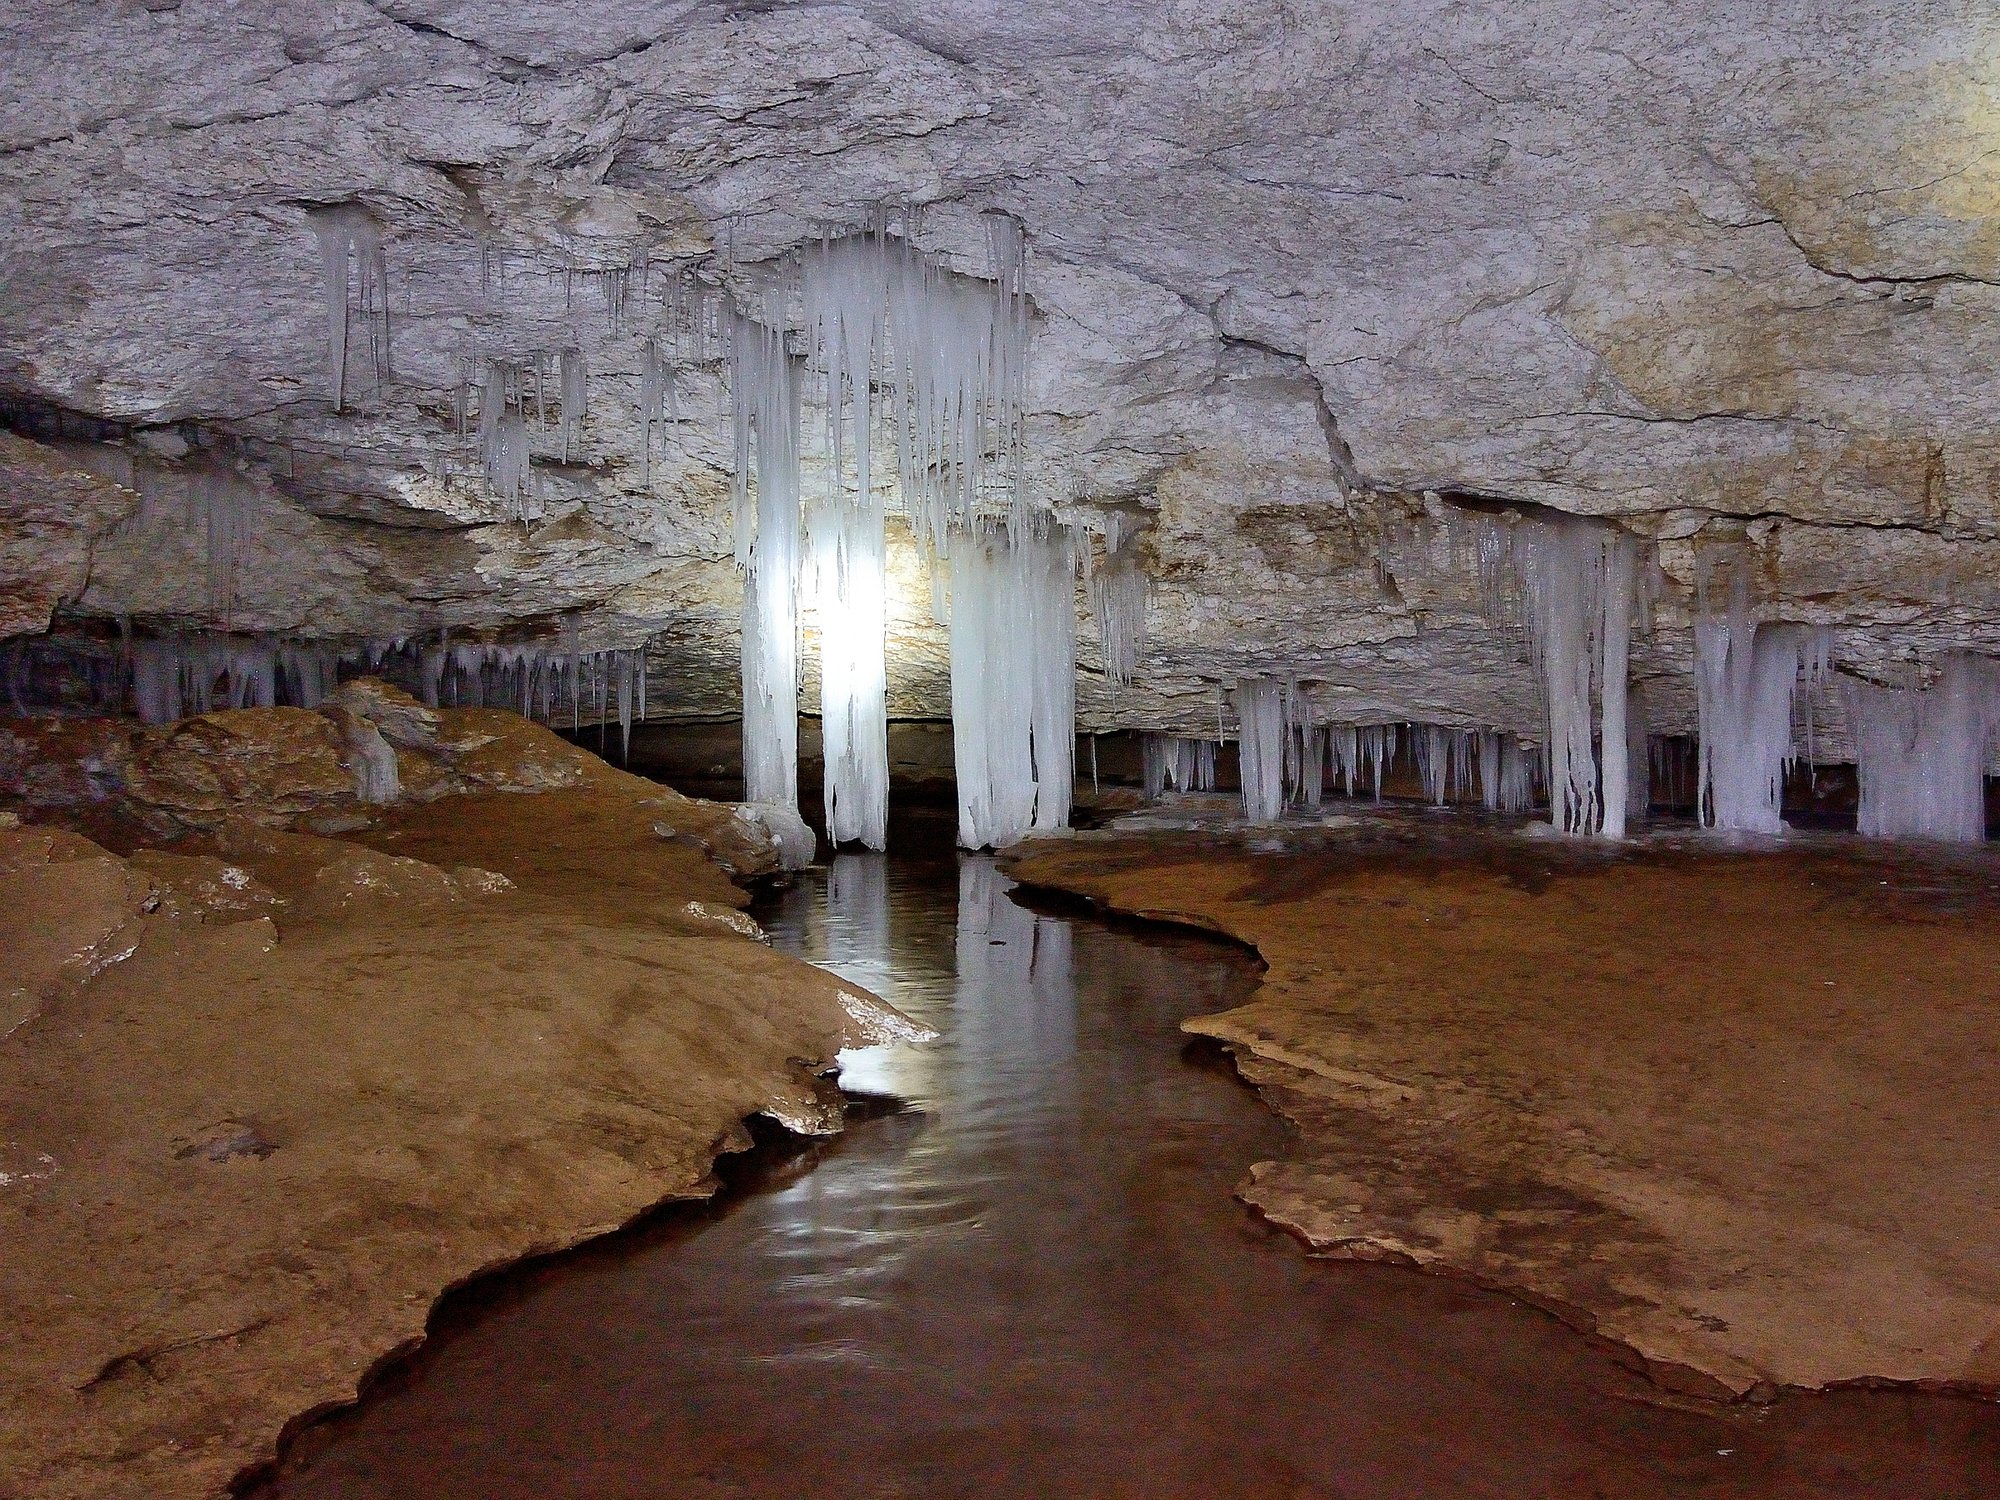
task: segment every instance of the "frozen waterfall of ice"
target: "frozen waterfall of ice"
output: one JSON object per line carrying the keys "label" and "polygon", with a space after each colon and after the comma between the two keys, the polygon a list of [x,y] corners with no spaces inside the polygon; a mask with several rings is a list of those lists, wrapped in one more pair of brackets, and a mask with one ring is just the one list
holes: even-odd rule
{"label": "frozen waterfall of ice", "polygon": [[[1551,822],[1562,831],[1623,838],[1627,819],[1627,676],[1637,574],[1637,540],[1618,528],[1576,517],[1548,517],[1525,521],[1516,528],[1511,547],[1522,587],[1525,617],[1541,682],[1548,727],[1546,749]],[[1594,735],[1592,710],[1594,697],[1600,710]]]}
{"label": "frozen waterfall of ice", "polygon": [[801,573],[801,536],[798,369],[786,351],[782,329],[739,315],[730,321],[727,344],[735,431],[734,497],[737,528],[737,560],[745,572],[742,617],[743,756],[746,800],[797,807],[798,591]]}
{"label": "frozen waterfall of ice", "polygon": [[1857,830],[1866,837],[1921,839],[1976,843],[1985,839],[1985,769],[1996,728],[2000,728],[2000,675],[1991,661],[1966,654],[1953,654],[1945,659],[1938,682],[1927,690],[1899,689],[1848,680],[1843,686],[1848,725],[1855,745],[1860,793]]}
{"label": "frozen waterfall of ice", "polygon": [[1286,682],[1267,678],[1242,683],[1229,694],[1239,722],[1239,767],[1244,813],[1247,820],[1262,823],[1280,820],[1285,806],[1285,756],[1291,693]]}
{"label": "frozen waterfall of ice", "polygon": [[1005,847],[1032,831],[1052,830],[1067,824],[1073,779],[1075,638],[1074,565],[1070,539],[1061,529],[979,527],[955,536],[950,554],[951,600],[950,642],[953,728],[959,811],[959,842],[966,848]]}
{"label": "frozen waterfall of ice", "polygon": [[[746,572],[743,650],[745,762],[749,796],[761,801],[795,803],[798,591],[810,582],[820,644],[827,821],[833,839],[883,847],[888,787],[886,703],[887,546],[885,496],[873,469],[877,435],[893,433],[901,504],[922,552],[936,562],[962,537],[976,553],[964,586],[970,604],[953,630],[954,697],[960,692],[959,656],[988,650],[1007,658],[1018,642],[983,637],[1006,613],[980,596],[994,563],[995,537],[976,519],[985,481],[997,462],[1011,477],[1006,567],[1036,587],[1048,542],[1034,529],[1019,482],[1019,451],[1029,329],[1021,232],[1010,219],[988,222],[994,280],[958,275],[879,221],[863,232],[825,240],[782,261],[759,318],[733,317],[729,364],[735,411],[738,558]],[[970,738],[987,760],[959,778],[981,810],[966,815],[964,831],[982,844],[1066,821],[1073,740],[1074,593],[1064,581],[1065,619],[1043,619],[1048,603],[1039,593],[1010,603],[1036,625],[1017,645],[1057,653],[1020,664],[1028,679],[1022,733],[1035,737],[1041,790],[1020,804],[1023,778],[1011,752],[983,730]],[[799,491],[804,397],[816,400],[825,418],[826,484],[807,502]],[[997,684],[980,684],[979,696],[1011,725],[1014,700]],[[786,350],[792,291],[803,311],[801,362]],[[1072,678],[1054,682],[1056,660]]]}
{"label": "frozen waterfall of ice", "polygon": [[1784,623],[1759,624],[1752,619],[1748,570],[1732,566],[1726,611],[1719,616],[1708,610],[1707,588],[1694,627],[1697,706],[1700,733],[1699,778],[1700,817],[1704,825],[1721,830],[1773,834],[1784,831],[1781,815],[1783,782],[1794,755],[1793,715],[1801,686],[1815,688],[1826,676],[1828,641],[1824,630]]}

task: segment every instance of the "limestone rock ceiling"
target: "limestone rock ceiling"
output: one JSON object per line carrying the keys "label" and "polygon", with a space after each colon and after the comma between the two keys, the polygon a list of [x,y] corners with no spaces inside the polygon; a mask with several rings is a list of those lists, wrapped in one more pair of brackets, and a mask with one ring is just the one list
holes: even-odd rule
{"label": "limestone rock ceiling", "polygon": [[[0,27],[0,397],[56,454],[9,462],[8,508],[74,510],[85,576],[42,589],[87,614],[198,620],[215,601],[186,472],[226,473],[246,537],[229,615],[242,628],[385,637],[438,628],[534,630],[576,612],[592,645],[654,639],[655,709],[712,713],[732,703],[738,583],[730,556],[730,400],[715,351],[682,336],[670,419],[641,463],[644,340],[668,328],[689,274],[721,300],[751,301],[783,251],[909,205],[915,239],[969,274],[990,274],[981,215],[1004,212],[1024,227],[1036,328],[1025,448],[1029,492],[1087,524],[1107,506],[1144,514],[1153,599],[1135,687],[1111,695],[1086,628],[1082,724],[1213,724],[1215,680],[1296,670],[1352,716],[1536,726],[1524,643],[1483,620],[1469,569],[1380,569],[1385,529],[1468,496],[1613,517],[1660,541],[1669,583],[1635,665],[1665,726],[1692,715],[1685,629],[1697,538],[1748,534],[1768,615],[1837,625],[1836,659],[1863,672],[1960,644],[2000,651],[2000,458],[1990,372],[2000,365],[2000,18],[1974,1],[1735,4],[1160,3],[767,5],[596,3],[18,3]],[[578,347],[589,370],[587,425],[568,462],[542,433],[526,517],[491,494],[455,404],[470,370]],[[359,204],[381,233],[389,347],[370,349],[380,310],[351,318],[346,410],[328,400],[327,314],[313,210]],[[892,712],[942,713],[943,641],[912,563],[891,640]],[[140,465],[142,504],[84,501],[73,470],[127,480]]]}

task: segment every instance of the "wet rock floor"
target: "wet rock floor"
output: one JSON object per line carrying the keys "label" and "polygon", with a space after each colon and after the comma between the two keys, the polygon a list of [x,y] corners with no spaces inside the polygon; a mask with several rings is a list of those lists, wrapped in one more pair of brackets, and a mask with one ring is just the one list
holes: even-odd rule
{"label": "wet rock floor", "polygon": [[941,1043],[848,1054],[844,1083],[865,1096],[839,1139],[766,1146],[734,1170],[735,1190],[584,1249],[483,1282],[445,1304],[428,1347],[379,1381],[361,1406],[302,1431],[261,1500],[337,1497],[993,1496],[1987,1496],[2000,1469],[2000,1405],[1902,1390],[1853,1390],[1725,1406],[1670,1395],[1629,1365],[1629,1356],[1508,1297],[1399,1267],[1317,1260],[1231,1197],[1247,1165],[1283,1153],[1287,1128],[1178,1022],[1241,1002],[1256,985],[1253,963],[1216,940],[1022,906],[988,860],[855,856],[774,899],[759,913],[780,948],[834,968],[944,1033]]}

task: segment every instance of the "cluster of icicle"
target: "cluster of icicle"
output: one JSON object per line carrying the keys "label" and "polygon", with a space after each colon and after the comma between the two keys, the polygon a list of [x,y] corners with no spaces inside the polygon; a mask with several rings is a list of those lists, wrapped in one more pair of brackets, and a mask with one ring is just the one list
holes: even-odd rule
{"label": "cluster of icicle", "polygon": [[1002,847],[1031,832],[1061,828],[1068,822],[1073,780],[1075,701],[1075,606],[1070,538],[1058,528],[996,524],[976,527],[954,538],[951,554],[951,668],[955,767],[958,785],[960,842],[968,848]]}
{"label": "cluster of icicle", "polygon": [[1795,710],[1804,693],[1820,687],[1828,675],[1829,636],[1824,630],[1779,622],[1758,624],[1751,619],[1750,575],[1741,558],[1725,556],[1727,603],[1721,614],[1714,611],[1714,562],[1706,559],[1698,579],[1698,615],[1694,626],[1696,687],[1700,735],[1699,762],[1700,813],[1703,824],[1725,830],[1771,834],[1783,831],[1781,812],[1784,781],[1796,759]]}
{"label": "cluster of icicle", "polygon": [[1852,681],[1845,683],[1846,714],[1855,749],[1860,793],[1857,828],[1863,836],[1977,842],[1985,839],[1985,771],[1996,730],[2000,730],[2000,667],[1988,659],[1958,652],[1945,659],[1936,684],[1927,690],[1888,687]]}
{"label": "cluster of icicle", "polygon": [[[584,350],[574,338],[557,349],[463,357],[455,400],[460,445],[475,453],[489,491],[525,521],[542,514],[533,461],[537,454],[562,465],[584,461],[589,378]],[[595,286],[609,335],[624,335],[636,314],[645,326],[639,334],[639,466],[643,485],[650,490],[658,425],[678,419],[675,371],[719,357],[722,330],[720,301],[685,268],[656,278],[652,258],[643,256],[626,265],[557,268],[566,310],[573,310],[578,285]],[[325,314],[327,395],[337,413],[349,408],[357,344],[364,345],[370,387],[378,402],[393,379],[388,271],[381,224],[362,203],[346,202],[311,209],[307,217],[320,249]],[[506,294],[508,257],[484,239],[480,247],[481,290]]]}
{"label": "cluster of icicle", "polygon": [[1096,565],[1093,550],[1086,544],[1080,548],[1091,605],[1098,628],[1105,680],[1116,689],[1130,685],[1144,636],[1150,580],[1142,568],[1135,543],[1136,533],[1122,513],[1113,510],[1105,512],[1105,559]]}
{"label": "cluster of icicle", "polygon": [[128,647],[134,707],[143,722],[162,723],[218,709],[286,706],[317,708],[338,685],[342,665],[404,681],[430,706],[502,707],[553,723],[566,715],[578,727],[586,711],[601,725],[616,719],[628,752],[632,720],[646,716],[646,682],[643,648],[584,651],[571,642],[510,644],[399,641],[371,642],[346,652],[333,643],[213,631],[133,639]]}
{"label": "cluster of icicle", "polygon": [[[1506,517],[1468,514],[1456,522],[1446,543],[1456,554],[1470,537],[1489,611],[1517,610],[1529,633],[1546,711],[1551,821],[1569,832],[1623,833],[1631,799],[1643,810],[1646,758],[1630,752],[1646,744],[1627,683],[1632,633],[1646,626],[1652,567],[1635,539],[1608,523],[1567,516]],[[1779,834],[1784,784],[1794,765],[1813,754],[1812,700],[1831,681],[1830,633],[1821,627],[1754,619],[1750,562],[1740,548],[1721,547],[1699,554],[1694,650],[1698,723],[1698,811],[1703,826],[1730,832]],[[1985,659],[1960,653],[1946,659],[1932,688],[1886,687],[1848,680],[1842,693],[1861,789],[1858,827],[1863,836],[1971,841],[1984,838],[1984,774],[2000,723],[2000,667]]]}
{"label": "cluster of icicle", "polygon": [[317,707],[337,685],[339,650],[327,644],[215,632],[199,632],[134,639],[129,650],[134,707],[141,721],[157,724],[218,709],[287,706]]}
{"label": "cluster of icicle", "polygon": [[1142,739],[1143,784],[1146,797],[1155,801],[1168,791],[1212,791],[1216,784],[1217,741],[1180,736],[1148,733]]}
{"label": "cluster of icicle", "polygon": [[[1643,773],[1644,728],[1633,724],[1628,678],[1632,634],[1647,624],[1652,569],[1636,537],[1608,522],[1550,512],[1531,516],[1454,512],[1445,521],[1443,539],[1455,565],[1466,550],[1473,552],[1486,611],[1496,624],[1517,617],[1526,628],[1545,714],[1545,758],[1551,823],[1565,832],[1619,838],[1626,834],[1636,772]],[[1412,538],[1391,536],[1390,555],[1411,548]],[[1423,560],[1429,545],[1410,551],[1413,559]]]}
{"label": "cluster of icicle", "polygon": [[[886,729],[887,506],[874,464],[877,433],[892,435],[902,507],[920,550],[935,570],[950,562],[953,709],[962,841],[995,846],[1067,820],[1074,719],[1074,540],[1027,507],[1018,462],[1028,343],[1022,243],[1012,220],[989,219],[993,280],[956,275],[877,222],[865,232],[823,241],[785,259],[758,304],[727,321],[727,360],[734,407],[737,558],[745,576],[742,666],[746,795],[751,801],[797,804],[797,692],[803,595],[818,617],[826,825],[835,841],[885,845],[888,780]],[[808,404],[823,415],[827,481],[808,497],[800,480],[801,429]],[[1006,480],[1005,520],[990,521],[981,505],[995,478]],[[788,324],[794,302],[804,310],[800,327]],[[791,355],[794,331],[805,358]]]}
{"label": "cluster of icicle", "polygon": [[370,648],[370,667],[380,671],[400,655],[413,670],[393,674],[412,678],[418,696],[430,706],[502,707],[552,724],[567,715],[573,729],[580,727],[586,711],[600,727],[614,720],[620,727],[622,752],[628,757],[632,722],[645,717],[647,687],[643,647],[583,651],[574,640],[504,644],[476,642],[398,643],[387,651]]}
{"label": "cluster of icicle", "polygon": [[1539,755],[1509,734],[1493,729],[1459,729],[1434,725],[1320,723],[1312,716],[1307,697],[1295,683],[1277,679],[1256,679],[1239,685],[1230,695],[1239,721],[1239,767],[1245,816],[1253,822],[1279,821],[1288,805],[1319,807],[1330,781],[1351,797],[1366,789],[1380,800],[1385,776],[1403,746],[1415,764],[1428,799],[1436,804],[1477,799],[1491,811],[1522,812],[1532,809],[1541,768]]}

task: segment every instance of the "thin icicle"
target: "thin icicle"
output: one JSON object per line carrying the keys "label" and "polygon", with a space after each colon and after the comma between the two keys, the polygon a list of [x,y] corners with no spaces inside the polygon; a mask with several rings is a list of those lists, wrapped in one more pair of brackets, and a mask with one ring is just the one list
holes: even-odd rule
{"label": "thin icicle", "polygon": [[372,371],[378,392],[392,377],[386,262],[378,224],[361,204],[345,203],[311,211],[308,218],[320,248],[327,329],[327,391],[337,413],[347,405],[347,375],[354,282],[358,276],[360,309],[369,338]]}

